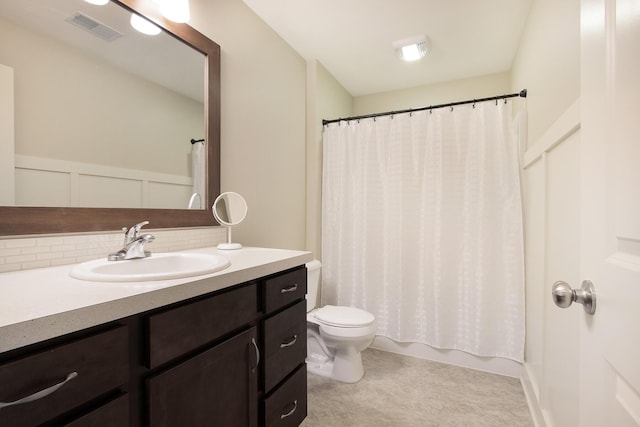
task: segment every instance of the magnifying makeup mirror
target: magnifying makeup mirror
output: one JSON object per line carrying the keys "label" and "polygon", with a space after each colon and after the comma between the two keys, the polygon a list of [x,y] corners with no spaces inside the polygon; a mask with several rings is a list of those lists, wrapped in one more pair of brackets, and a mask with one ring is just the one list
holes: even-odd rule
{"label": "magnifying makeup mirror", "polygon": [[236,225],[240,224],[246,217],[248,208],[245,200],[240,194],[233,192],[224,192],[216,198],[212,207],[212,212],[214,217],[219,224],[227,228],[227,243],[221,243],[216,247],[221,250],[234,250],[242,248],[241,243],[232,243],[231,234],[231,228]]}

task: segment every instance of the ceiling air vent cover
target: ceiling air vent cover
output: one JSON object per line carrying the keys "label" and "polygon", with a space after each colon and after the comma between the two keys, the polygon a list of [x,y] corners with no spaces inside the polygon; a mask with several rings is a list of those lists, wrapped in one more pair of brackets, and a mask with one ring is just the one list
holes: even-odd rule
{"label": "ceiling air vent cover", "polygon": [[80,12],[78,12],[66,19],[66,21],[91,33],[96,36],[106,41],[112,41],[122,37],[121,33]]}

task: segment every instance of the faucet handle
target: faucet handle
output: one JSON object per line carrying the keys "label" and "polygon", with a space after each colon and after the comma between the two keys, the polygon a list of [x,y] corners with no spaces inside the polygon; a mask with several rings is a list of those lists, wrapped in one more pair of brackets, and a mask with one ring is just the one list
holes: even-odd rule
{"label": "faucet handle", "polygon": [[136,239],[141,228],[150,223],[146,220],[141,222],[130,227],[127,232],[127,238],[129,242]]}
{"label": "faucet handle", "polygon": [[123,243],[123,247],[126,246],[128,238],[128,227],[122,227],[122,229],[121,229],[124,235]]}

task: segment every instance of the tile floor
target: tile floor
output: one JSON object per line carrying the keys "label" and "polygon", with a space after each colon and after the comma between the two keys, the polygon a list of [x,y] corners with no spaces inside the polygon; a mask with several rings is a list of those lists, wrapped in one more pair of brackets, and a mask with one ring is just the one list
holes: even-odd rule
{"label": "tile floor", "polygon": [[496,375],[445,364],[398,355],[369,348],[362,354],[365,367],[365,377],[356,384],[340,383],[308,373],[308,415],[301,427],[458,427],[485,426],[532,427],[533,423],[518,379]]}

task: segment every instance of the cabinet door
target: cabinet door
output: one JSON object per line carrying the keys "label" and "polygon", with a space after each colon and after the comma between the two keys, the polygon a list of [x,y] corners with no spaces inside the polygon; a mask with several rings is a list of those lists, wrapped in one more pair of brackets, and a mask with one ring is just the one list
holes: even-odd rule
{"label": "cabinet door", "polygon": [[91,427],[114,426],[121,426],[123,427],[129,425],[129,394],[125,394],[100,407],[65,425],[67,427]]}
{"label": "cabinet door", "polygon": [[148,418],[150,426],[257,426],[257,365],[256,328],[254,327],[148,380]]}

